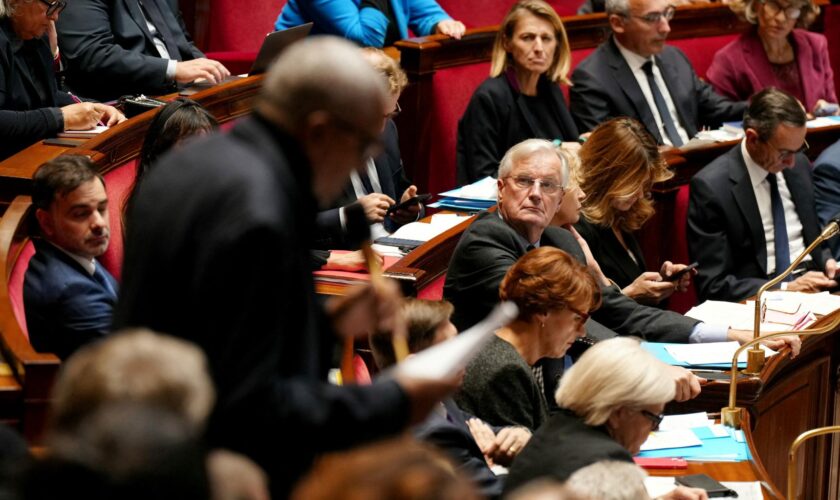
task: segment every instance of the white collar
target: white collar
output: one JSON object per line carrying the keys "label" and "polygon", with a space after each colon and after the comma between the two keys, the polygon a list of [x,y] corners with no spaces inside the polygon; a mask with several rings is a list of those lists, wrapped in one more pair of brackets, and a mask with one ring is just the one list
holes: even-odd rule
{"label": "white collar", "polygon": [[70,257],[77,262],[92,276],[94,275],[96,268],[96,262],[94,258],[89,259],[70,252],[55,244],[51,242],[48,242],[53,246]]}
{"label": "white collar", "polygon": [[746,146],[746,138],[743,138],[740,145],[742,154],[751,182],[752,186],[754,189],[766,179],[769,173],[769,172],[754,161],[750,155]]}
{"label": "white collar", "polygon": [[646,62],[650,61],[655,63],[653,56],[648,57],[646,58],[625,47],[614,36],[614,41],[617,47],[632,71],[639,70]]}

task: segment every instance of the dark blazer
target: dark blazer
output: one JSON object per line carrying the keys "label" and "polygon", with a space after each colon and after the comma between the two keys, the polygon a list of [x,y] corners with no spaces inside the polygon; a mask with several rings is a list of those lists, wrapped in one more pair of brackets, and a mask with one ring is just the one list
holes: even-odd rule
{"label": "dark blazer", "polygon": [[[500,496],[504,485],[504,476],[496,476],[487,465],[483,454],[476,443],[466,423],[473,416],[461,410],[452,399],[447,399],[442,402],[446,415],[442,412],[433,410],[426,420],[412,429],[412,434],[418,439],[432,444],[440,448],[448,454],[458,466],[459,470],[475,484],[482,496],[489,498],[496,498]],[[499,432],[500,427],[493,430]]]}
{"label": "dark blazer", "polygon": [[586,241],[594,257],[604,274],[621,288],[628,286],[647,269],[642,250],[633,234],[624,232],[622,237],[637,261],[632,260],[610,227],[595,224],[587,220],[582,216],[575,227],[578,232]]}
{"label": "dark blazer", "polygon": [[[688,245],[691,258],[699,263],[696,279],[698,295],[702,300],[716,300],[739,301],[751,296],[768,280],[766,243],[761,218],[751,182],[739,144],[702,169],[690,182],[690,197],[688,213]],[[794,168],[784,170],[783,175],[802,225],[804,242],[807,247],[819,234],[820,229],[815,209],[811,168],[808,160],[803,154],[798,154]],[[814,268],[824,269],[826,260],[831,257],[827,247],[821,246],[812,253]]]}
{"label": "dark blazer", "polygon": [[35,240],[36,252],[30,261],[24,280],[23,296],[26,319],[30,342],[37,351],[55,353],[60,359],[66,359],[81,346],[103,337],[111,331],[112,312],[117,300],[118,283],[97,261],[95,274],[91,276],[79,263],[49,243]]}
{"label": "dark blazer", "polygon": [[[143,93],[154,95],[166,94],[176,90],[174,83],[166,78],[167,60],[160,57],[148,28],[138,0],[76,0],[69,2],[56,23],[61,54],[66,70],[67,84],[79,94],[102,100],[112,100],[122,95]],[[189,60],[205,56],[194,45],[186,31],[176,0],[156,0],[179,49],[178,60]]]}
{"label": "dark blazer", "polygon": [[[840,140],[823,151],[814,163],[813,174],[815,204],[820,224],[824,227],[829,221],[840,213]],[[840,259],[840,237],[836,236],[828,241],[835,259]]]}
{"label": "dark blazer", "polygon": [[[506,73],[496,77],[487,79],[476,89],[458,125],[457,150],[457,185],[469,184],[487,176],[496,177],[500,160],[510,147],[528,138],[541,138],[552,140],[557,138],[547,136],[545,131],[540,130],[539,123],[527,107],[512,75]],[[559,86],[542,77],[538,85],[538,95],[551,111],[562,134],[562,140],[578,141],[578,130],[567,108],[564,96]]]}
{"label": "dark blazer", "polygon": [[[444,297],[455,305],[452,321],[461,330],[473,325],[485,317],[498,301],[498,288],[506,272],[527,250],[525,240],[501,218],[497,212],[484,212],[478,216],[462,236],[451,259],[444,287]],[[642,305],[627,297],[615,286],[601,287],[602,305],[593,315],[593,320],[620,335],[630,335],[658,342],[686,342],[697,321],[673,312]],[[578,243],[567,230],[555,227],[547,227],[540,241],[542,245],[554,246],[567,252],[581,262],[585,264],[585,257]],[[587,322],[587,332],[591,328]]]}
{"label": "dark blazer", "polygon": [[[404,170],[399,147],[399,140],[397,127],[393,121],[388,119],[381,138],[385,149],[374,161],[381,188],[381,192],[399,203],[400,198],[410,184]],[[315,248],[324,249],[337,249],[348,248],[348,244],[341,226],[340,220],[339,209],[358,201],[352,183],[348,181],[339,199],[332,204],[332,208],[318,213],[317,220],[317,230]],[[386,217],[385,224],[387,230],[395,230],[398,226],[390,217]]]}
{"label": "dark blazer", "polygon": [[629,451],[609,436],[605,427],[594,427],[586,425],[583,420],[568,410],[563,410],[551,416],[546,424],[535,433],[526,446],[513,462],[505,486],[506,494],[531,481],[540,478],[547,478],[563,483],[577,470],[600,461],[623,461],[632,463],[633,459]]}
{"label": "dark blazer", "polygon": [[[603,121],[620,116],[627,116],[639,120],[657,140],[659,144],[663,144],[662,135],[657,128],[653,112],[648,105],[633,73],[611,37],[576,67],[572,77],[573,85],[570,89],[570,110],[581,131],[590,131]],[[694,136],[702,126],[718,127],[724,121],[741,119],[746,103],[731,101],[715,93],[712,87],[698,78],[690,62],[682,51],[672,46],[667,46],[655,59],[677,109],[679,120],[690,137]]]}
{"label": "dark blazer", "polygon": [[[16,55],[13,49],[13,41],[17,39],[12,29],[9,18],[0,19],[0,138],[0,160],[5,159],[39,140],[54,136],[64,129],[63,116],[59,107],[74,103],[69,94],[58,91],[53,71],[53,60],[46,36],[24,42],[20,53]],[[22,62],[22,53],[30,50],[39,65],[33,74]],[[46,99],[42,100],[34,90],[32,80],[38,80],[45,87]]]}
{"label": "dark blazer", "polygon": [[[316,454],[353,445],[403,430],[410,416],[408,398],[394,381],[380,381],[368,386],[332,386],[325,382],[337,339],[314,294],[309,253],[318,206],[311,191],[310,166],[296,141],[257,115],[239,122],[229,133],[212,135],[170,152],[145,179],[129,217],[121,299],[114,314],[116,326],[144,326],[192,341],[204,350],[217,391],[217,402],[209,420],[208,443],[244,453],[265,469],[271,479],[272,497],[285,498],[294,482],[307,470]],[[293,459],[277,450],[291,450]]]}

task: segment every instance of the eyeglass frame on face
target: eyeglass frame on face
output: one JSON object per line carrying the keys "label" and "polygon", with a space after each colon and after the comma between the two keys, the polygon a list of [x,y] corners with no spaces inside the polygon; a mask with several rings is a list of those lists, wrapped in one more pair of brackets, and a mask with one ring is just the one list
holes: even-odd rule
{"label": "eyeglass frame on face", "polygon": [[576,320],[580,326],[586,323],[590,317],[590,313],[585,313],[567,304],[563,304],[565,308],[579,317]]}
{"label": "eyeglass frame on face", "polygon": [[629,13],[622,13],[621,16],[627,18],[635,18],[645,22],[651,25],[656,25],[660,23],[663,18],[667,21],[671,21],[674,17],[676,11],[676,7],[672,5],[668,5],[663,11],[649,13],[642,16]]}
{"label": "eyeglass frame on face", "polygon": [[810,147],[806,140],[803,140],[803,145],[798,149],[796,151],[784,150],[778,148],[769,142],[769,140],[761,141],[770,147],[778,153],[777,160],[779,162],[785,161],[785,160],[794,156],[800,153],[804,153],[808,151]]}
{"label": "eyeglass frame on face", "polygon": [[539,185],[540,192],[550,195],[560,192],[561,200],[566,192],[566,188],[560,182],[556,183],[553,181],[548,181],[541,179],[535,179],[531,177],[522,175],[512,176],[514,175],[509,175],[504,178],[507,179],[511,179],[516,188],[530,191],[535,185]]}
{"label": "eyeglass frame on face", "polygon": [[54,14],[60,14],[65,8],[67,4],[65,0],[55,0],[51,2],[44,0],[39,0],[47,6],[46,15],[48,18]]}
{"label": "eyeglass frame on face", "polygon": [[638,411],[645,417],[653,424],[652,431],[658,431],[659,427],[665,416],[665,413],[659,414],[655,414],[647,410],[641,409]]}
{"label": "eyeglass frame on face", "polygon": [[[802,8],[800,7],[789,6],[783,8],[776,0],[757,0],[767,9],[769,9],[768,14],[772,17],[776,17],[781,12],[783,12],[786,20],[795,21],[801,17],[802,13]],[[795,11],[795,15],[791,13]]]}

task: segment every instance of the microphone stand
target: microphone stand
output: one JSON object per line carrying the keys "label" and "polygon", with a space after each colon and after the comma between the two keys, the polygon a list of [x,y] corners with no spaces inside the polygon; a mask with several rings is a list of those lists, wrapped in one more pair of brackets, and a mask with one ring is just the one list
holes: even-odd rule
{"label": "microphone stand", "polygon": [[[821,233],[791,264],[786,270],[760,287],[756,295],[755,302],[754,329],[754,340],[760,339],[760,328],[762,317],[762,305],[761,298],[764,292],[782,282],[786,277],[790,275],[801,262],[807,256],[820,244],[837,234],[840,229],[837,221],[838,217],[834,217],[826,226]],[[765,359],[764,351],[758,347],[757,342],[751,342],[744,345],[745,346],[750,345],[754,346],[748,351],[747,367],[743,373],[756,376],[760,372],[764,365]]]}

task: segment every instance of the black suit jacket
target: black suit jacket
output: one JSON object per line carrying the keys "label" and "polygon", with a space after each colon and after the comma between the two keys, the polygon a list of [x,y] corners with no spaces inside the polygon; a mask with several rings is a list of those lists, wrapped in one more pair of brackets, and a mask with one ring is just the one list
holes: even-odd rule
{"label": "black suit jacket", "polygon": [[[768,279],[766,243],[761,218],[751,182],[739,144],[704,168],[692,178],[690,185],[690,199],[688,213],[688,240],[690,257],[699,263],[696,279],[698,294],[702,300],[718,300],[739,301],[755,294]],[[800,153],[793,169],[785,169],[783,175],[802,225],[804,242],[807,247],[819,234],[820,230],[814,206],[812,174],[808,159]],[[824,245],[812,252],[814,267],[823,269],[830,254]]]}
{"label": "black suit jacket", "polygon": [[[815,202],[820,224],[824,226],[833,218],[840,213],[840,140],[822,152],[814,164],[813,175],[815,190]],[[840,259],[840,237],[834,237],[828,241],[835,259]]]}
{"label": "black suit jacket", "polygon": [[605,427],[594,427],[586,425],[581,419],[568,410],[561,410],[550,418],[532,437],[530,441],[514,461],[506,481],[505,490],[506,494],[531,481],[541,478],[547,478],[563,483],[577,470],[600,461],[621,461],[633,463],[630,452],[609,436]]}
{"label": "black suit jacket", "polygon": [[334,386],[325,382],[336,339],[314,295],[309,253],[317,208],[311,189],[310,167],[294,140],[257,115],[238,123],[231,132],[210,136],[172,151],[144,180],[129,218],[121,299],[114,314],[116,326],[145,326],[192,341],[205,351],[218,396],[208,427],[208,443],[244,453],[265,469],[271,479],[272,497],[285,498],[291,485],[307,470],[316,453],[346,447],[395,432],[407,425],[409,402],[395,381],[386,381],[367,386]]}
{"label": "black suit jacket", "polygon": [[[656,126],[653,113],[658,111],[650,109],[640,87],[629,66],[611,37],[576,67],[572,77],[573,85],[570,90],[570,110],[581,131],[589,131],[610,118],[626,116],[639,120],[657,140],[659,144],[663,144],[662,135]],[[741,118],[747,103],[730,101],[714,92],[712,87],[698,78],[685,54],[676,47],[667,46],[655,59],[677,109],[680,122],[690,137],[694,136],[702,126],[718,127],[722,122]]]}
{"label": "black suit jacket", "polygon": [[[24,47],[20,51],[31,51],[38,65],[34,73],[21,64],[21,54],[15,54],[13,50],[13,41],[17,38],[12,29],[9,18],[0,19],[0,138],[0,160],[5,159],[41,139],[54,136],[64,129],[63,116],[58,108],[74,102],[68,93],[58,91],[52,66],[53,60],[46,36],[24,42]],[[33,80],[39,81],[45,87],[46,99],[42,99],[34,90]]]}
{"label": "black suit jacket", "polygon": [[[462,236],[451,259],[444,287],[444,297],[455,305],[452,321],[461,330],[473,325],[485,317],[499,300],[498,288],[506,272],[526,251],[527,244],[523,238],[503,220],[497,212],[484,212],[478,216]],[[621,335],[631,335],[658,342],[686,342],[697,321],[673,312],[642,305],[627,297],[615,286],[601,287],[602,305],[592,316],[595,321]],[[554,246],[565,251],[582,263],[586,262],[582,249],[572,235],[565,228],[547,227],[540,241],[542,245]]]}
{"label": "black suit jacket", "polygon": [[604,274],[621,288],[628,286],[647,269],[641,248],[633,235],[629,233],[623,233],[623,238],[636,260],[632,259],[616,237],[611,228],[592,223],[582,217],[575,227],[580,235],[585,239],[594,257]]}
{"label": "black suit jacket", "polygon": [[[61,54],[65,65],[68,85],[79,94],[102,100],[112,100],[122,95],[143,93],[154,95],[166,94],[176,89],[174,83],[166,78],[167,60],[160,57],[148,28],[138,0],[75,0],[69,1],[56,24]],[[174,37],[179,50],[178,60],[188,60],[203,57],[203,53],[195,47],[188,35],[179,11],[177,0],[157,0],[160,8]]]}
{"label": "black suit jacket", "polygon": [[[410,185],[410,181],[406,177],[400,153],[398,131],[394,122],[388,119],[381,138],[385,150],[374,161],[381,188],[381,192],[399,203],[400,197]],[[339,212],[340,208],[355,203],[357,199],[352,183],[348,181],[339,199],[332,204],[332,208],[319,212],[317,219],[317,230],[315,248],[322,249],[337,249],[348,248],[348,244],[341,226]],[[386,217],[385,224],[387,230],[396,230],[396,224],[390,217]]]}
{"label": "black suit jacket", "polygon": [[[529,138],[557,139],[547,136],[545,131],[540,130],[539,123],[523,101],[523,96],[513,86],[507,73],[496,77],[487,79],[476,89],[464,114],[459,122],[457,144],[457,185],[469,184],[487,176],[496,177],[500,160],[511,146]],[[576,141],[579,135],[578,130],[567,108],[564,96],[559,86],[542,77],[538,85],[538,95],[551,111],[562,134],[562,140]]]}

